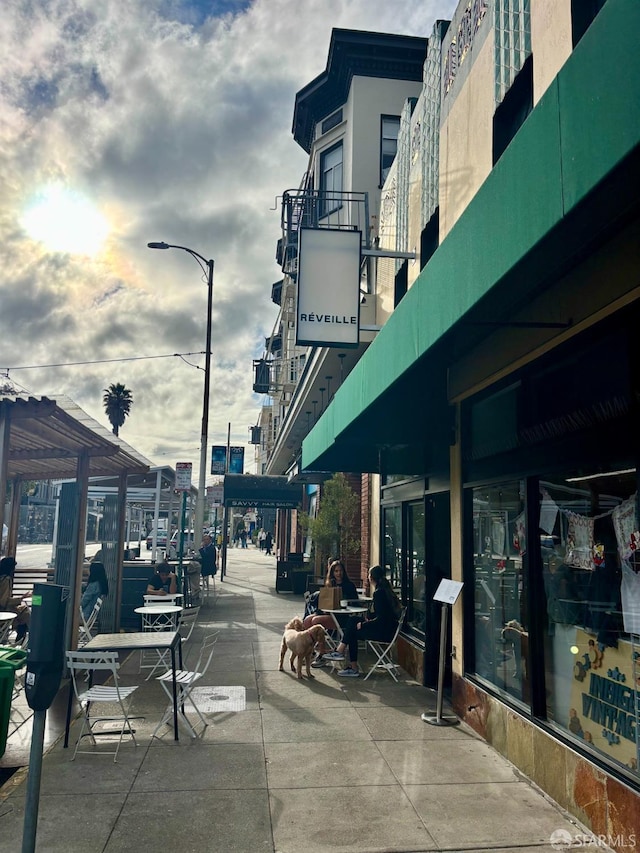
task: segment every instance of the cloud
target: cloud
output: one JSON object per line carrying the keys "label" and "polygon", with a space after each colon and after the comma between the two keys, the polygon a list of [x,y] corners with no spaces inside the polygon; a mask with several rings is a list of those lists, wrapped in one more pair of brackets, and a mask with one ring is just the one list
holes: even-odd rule
{"label": "cloud", "polygon": [[[256,0],[252,2],[188,0],[40,0],[5,0],[0,43],[3,85],[0,89],[0,259],[1,263],[0,366],[42,365],[110,359],[109,363],[10,371],[11,379],[36,394],[64,392],[106,426],[101,393],[111,382],[122,382],[133,392],[133,408],[120,436],[158,465],[193,460],[196,478],[204,373],[173,353],[196,353],[186,359],[202,369],[206,322],[206,280],[194,259],[179,251],[149,251],[147,241],[161,240],[189,247],[215,262],[210,443],[226,443],[227,424],[231,422],[233,444],[245,443],[262,401],[252,392],[251,361],[259,355],[277,317],[277,307],[270,302],[271,284],[281,276],[274,259],[280,221],[276,200],[284,189],[297,186],[306,168],[306,154],[292,141],[291,126],[295,93],[324,70],[332,26],[429,36],[435,17],[450,17],[456,5],[450,0]],[[24,212],[39,192],[57,182],[81,195],[109,220],[111,231],[104,251],[96,257],[55,253],[30,238],[23,225]],[[166,355],[148,360],[112,361]]]}

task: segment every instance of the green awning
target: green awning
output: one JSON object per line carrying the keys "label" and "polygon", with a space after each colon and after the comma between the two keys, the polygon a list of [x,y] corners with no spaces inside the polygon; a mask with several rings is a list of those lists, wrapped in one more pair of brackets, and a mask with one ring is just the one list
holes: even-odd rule
{"label": "green awning", "polygon": [[265,508],[296,508],[302,504],[303,494],[302,486],[298,483],[289,483],[286,476],[252,475],[228,474],[224,476],[223,497],[225,506],[250,508],[254,507]]}
{"label": "green awning", "polygon": [[640,28],[640,4],[633,0],[608,1],[460,218],[337,393],[329,406],[302,444],[302,468],[311,471],[385,471],[381,458],[396,455],[399,465],[413,464],[415,474],[445,466],[450,425],[446,393],[446,367],[485,333],[467,323],[504,317],[544,287],[548,287],[615,223],[637,210],[640,169],[640,58],[635,37]]}

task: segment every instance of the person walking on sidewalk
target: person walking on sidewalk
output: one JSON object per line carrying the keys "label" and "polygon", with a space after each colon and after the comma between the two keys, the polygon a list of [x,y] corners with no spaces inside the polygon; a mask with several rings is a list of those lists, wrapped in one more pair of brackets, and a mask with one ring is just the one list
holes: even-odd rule
{"label": "person walking on sidewalk", "polygon": [[264,541],[264,545],[265,551],[267,555],[272,555],[272,551],[273,539],[271,532],[267,531],[265,535]]}
{"label": "person walking on sidewalk", "polygon": [[374,589],[371,607],[365,621],[360,621],[360,617],[352,617],[344,632],[344,638],[335,651],[323,655],[325,660],[344,660],[348,648],[349,666],[337,673],[341,677],[359,677],[358,661],[358,641],[371,639],[390,643],[396,631],[401,610],[401,605],[390,584],[382,567],[378,565],[369,569],[369,580]]}

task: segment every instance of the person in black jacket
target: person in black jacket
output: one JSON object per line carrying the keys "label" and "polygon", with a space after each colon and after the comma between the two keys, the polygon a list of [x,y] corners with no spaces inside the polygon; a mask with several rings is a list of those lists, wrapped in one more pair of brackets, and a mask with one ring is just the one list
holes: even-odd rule
{"label": "person in black jacket", "polygon": [[389,643],[396,632],[401,606],[381,566],[375,566],[369,569],[369,580],[374,589],[372,604],[364,622],[358,617],[353,617],[349,622],[344,632],[343,642],[339,644],[336,650],[322,656],[328,660],[344,660],[348,648],[349,666],[337,673],[342,677],[359,677],[360,673],[358,667],[358,641],[371,639]]}
{"label": "person in black jacket", "polygon": [[201,576],[206,577],[215,575],[217,571],[217,552],[211,536],[205,533],[202,540],[201,546],[199,550],[199,561],[201,564]]}

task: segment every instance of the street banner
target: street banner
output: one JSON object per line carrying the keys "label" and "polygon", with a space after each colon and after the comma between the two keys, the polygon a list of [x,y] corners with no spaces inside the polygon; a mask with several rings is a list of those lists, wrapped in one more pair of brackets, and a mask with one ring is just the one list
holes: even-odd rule
{"label": "street banner", "polygon": [[244,474],[244,446],[231,446],[229,449],[229,464],[228,473],[235,474]]}
{"label": "street banner", "polygon": [[220,474],[224,475],[226,472],[226,458],[227,448],[223,444],[222,446],[212,446],[211,451],[211,474]]}

